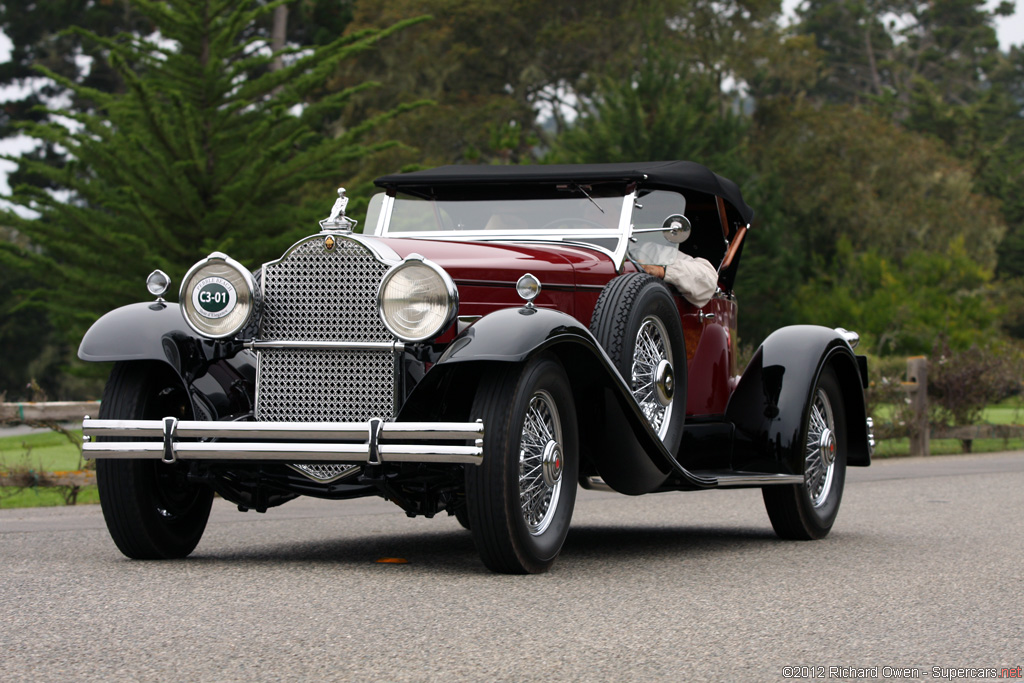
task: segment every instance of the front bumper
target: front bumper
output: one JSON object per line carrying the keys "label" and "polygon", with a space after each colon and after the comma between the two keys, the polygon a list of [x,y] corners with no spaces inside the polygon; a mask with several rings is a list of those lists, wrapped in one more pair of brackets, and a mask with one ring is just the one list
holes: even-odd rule
{"label": "front bumper", "polygon": [[[160,420],[115,420],[86,418],[83,422],[83,458],[158,459],[171,463],[179,459],[302,462],[363,463],[369,464],[400,463],[478,464],[482,463],[484,426],[481,421],[469,423],[395,423],[374,419],[366,423],[240,422],[182,421],[169,417]],[[473,441],[472,445],[452,445],[453,441]]]}

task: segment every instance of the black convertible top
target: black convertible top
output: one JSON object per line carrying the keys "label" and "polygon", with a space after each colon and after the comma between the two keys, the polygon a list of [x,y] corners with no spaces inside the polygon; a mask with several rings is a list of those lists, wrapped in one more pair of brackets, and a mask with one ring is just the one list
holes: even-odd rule
{"label": "black convertible top", "polygon": [[690,189],[722,197],[734,207],[749,225],[755,212],[744,201],[737,184],[714,173],[701,164],[687,161],[646,162],[598,164],[493,166],[487,165],[450,165],[422,171],[384,176],[374,181],[377,186],[387,189],[402,190],[430,187],[562,182],[585,183],[608,182],[639,182],[643,187],[665,189]]}

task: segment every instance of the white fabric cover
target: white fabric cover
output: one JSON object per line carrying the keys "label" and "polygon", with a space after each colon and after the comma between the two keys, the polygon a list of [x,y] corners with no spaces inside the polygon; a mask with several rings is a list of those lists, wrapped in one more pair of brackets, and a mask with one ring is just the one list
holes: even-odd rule
{"label": "white fabric cover", "polygon": [[630,257],[642,264],[665,266],[665,281],[674,286],[685,299],[698,308],[705,306],[711,299],[717,288],[717,271],[707,259],[691,257],[672,246],[659,244],[652,242],[643,242],[630,247]]}

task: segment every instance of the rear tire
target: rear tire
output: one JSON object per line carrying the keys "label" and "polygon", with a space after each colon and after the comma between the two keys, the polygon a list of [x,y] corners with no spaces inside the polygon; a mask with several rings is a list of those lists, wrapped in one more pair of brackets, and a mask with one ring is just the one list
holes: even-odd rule
{"label": "rear tire", "polygon": [[483,463],[466,467],[466,490],[470,529],[481,559],[488,568],[496,572],[513,574],[540,573],[548,569],[560,552],[568,531],[574,505],[578,475],[578,444],[576,414],[569,382],[563,367],[555,357],[541,354],[523,365],[501,364],[488,369],[482,376],[473,407],[473,419],[482,418],[485,429]]}
{"label": "rear tire", "polygon": [[838,513],[845,481],[848,433],[842,395],[837,377],[831,367],[824,367],[820,375],[813,392],[802,430],[804,454],[804,484],[792,486],[770,486],[762,489],[765,506],[776,534],[781,538],[791,540],[810,540],[824,538],[830,531]]}
{"label": "rear tire", "polygon": [[[195,549],[205,529],[212,505],[213,493],[212,489],[187,481],[185,466],[180,463],[170,464],[151,459],[128,460],[116,459],[97,459],[97,481],[102,511],[111,537],[124,555],[133,559],[169,559],[186,557]],[[99,415],[103,419],[159,419],[168,416],[187,419],[191,417],[191,409],[187,394],[175,373],[165,364],[154,362],[119,362],[114,367],[105,389]]]}

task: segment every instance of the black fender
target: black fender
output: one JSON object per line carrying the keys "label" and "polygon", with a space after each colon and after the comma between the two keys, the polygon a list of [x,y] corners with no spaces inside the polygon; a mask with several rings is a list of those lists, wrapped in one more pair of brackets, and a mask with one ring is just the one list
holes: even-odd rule
{"label": "black fender", "polygon": [[696,476],[685,470],[665,447],[649,425],[623,379],[587,327],[571,316],[555,310],[523,307],[497,311],[481,318],[456,338],[413,391],[399,416],[403,420],[434,419],[472,419],[468,412],[482,363],[522,363],[539,353],[548,352],[558,356],[568,374],[576,405],[581,452],[609,486],[622,493],[641,494],[656,490],[674,473],[698,487],[714,486],[714,480]]}
{"label": "black fender", "polygon": [[230,419],[252,412],[256,370],[256,358],[239,343],[208,340],[197,336],[185,323],[178,304],[163,302],[142,302],[128,305],[108,312],[93,324],[84,336],[78,350],[79,359],[90,362],[153,361],[166,363],[178,374],[189,393],[197,419]]}
{"label": "black fender", "polygon": [[834,330],[820,326],[801,325],[782,328],[772,333],[761,345],[745,370],[726,408],[726,419],[736,426],[731,468],[737,471],[802,474],[804,454],[802,439],[803,420],[810,404],[812,391],[823,368],[829,365],[834,369],[842,388],[848,428],[848,465],[866,466],[871,463],[864,391],[867,382],[865,358],[856,356],[848,343]]}

